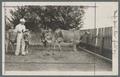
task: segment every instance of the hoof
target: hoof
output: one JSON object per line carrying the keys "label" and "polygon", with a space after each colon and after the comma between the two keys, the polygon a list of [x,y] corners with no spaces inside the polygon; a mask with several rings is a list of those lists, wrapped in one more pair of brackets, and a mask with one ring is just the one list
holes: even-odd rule
{"label": "hoof", "polygon": [[24,56],[27,54],[25,53],[20,54],[23,56]]}
{"label": "hoof", "polygon": [[20,55],[15,53],[15,56],[19,56]]}
{"label": "hoof", "polygon": [[20,55],[25,56],[27,54],[22,54]]}
{"label": "hoof", "polygon": [[43,56],[49,56],[51,54],[47,53]]}

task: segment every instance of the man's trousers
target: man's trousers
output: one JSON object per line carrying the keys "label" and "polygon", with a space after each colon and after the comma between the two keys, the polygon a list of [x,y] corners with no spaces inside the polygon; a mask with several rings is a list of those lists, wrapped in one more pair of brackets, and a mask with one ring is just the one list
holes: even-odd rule
{"label": "man's trousers", "polygon": [[19,55],[21,53],[23,55],[27,54],[25,52],[25,42],[23,38],[23,33],[18,33],[17,38],[17,42],[16,46],[15,55]]}

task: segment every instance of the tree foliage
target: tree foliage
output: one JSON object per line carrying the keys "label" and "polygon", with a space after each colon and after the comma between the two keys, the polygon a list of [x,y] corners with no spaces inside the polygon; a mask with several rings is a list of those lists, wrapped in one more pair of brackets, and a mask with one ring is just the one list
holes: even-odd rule
{"label": "tree foliage", "polygon": [[[13,21],[9,21],[13,24],[16,25],[18,24],[20,19],[23,18],[27,19],[26,20],[26,24],[25,22],[26,27],[34,31],[38,31],[42,28],[46,29],[49,28],[53,29],[54,30],[58,28],[67,29],[75,28],[79,28],[83,25],[83,21],[82,19],[84,15],[84,7],[82,6],[21,6],[23,7],[19,7],[14,11],[11,10],[12,18],[11,16],[12,20]],[[80,25],[79,27],[77,26]]]}

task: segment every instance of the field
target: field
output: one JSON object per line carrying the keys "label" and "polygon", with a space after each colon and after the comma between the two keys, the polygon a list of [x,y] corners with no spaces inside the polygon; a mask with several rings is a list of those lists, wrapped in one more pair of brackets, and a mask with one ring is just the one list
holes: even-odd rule
{"label": "field", "polygon": [[[52,49],[48,52],[47,48],[43,48],[42,46],[38,45],[31,45],[29,48],[29,54],[25,56],[16,56],[12,53],[6,54],[5,57],[5,70],[8,71],[41,71],[45,70],[49,71],[47,70],[55,71],[53,70],[64,71],[92,71],[96,70],[101,71],[111,71],[112,69],[112,63],[109,62],[100,58],[80,49],[77,50],[79,51],[73,51],[71,46],[65,46],[65,45],[62,47],[62,51],[59,51],[57,47],[56,50],[52,51],[54,50]],[[8,52],[12,52],[14,51],[10,51]]]}

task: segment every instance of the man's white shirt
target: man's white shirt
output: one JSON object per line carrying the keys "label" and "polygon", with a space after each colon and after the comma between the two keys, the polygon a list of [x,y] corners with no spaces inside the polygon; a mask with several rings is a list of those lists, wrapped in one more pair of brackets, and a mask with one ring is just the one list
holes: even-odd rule
{"label": "man's white shirt", "polygon": [[15,32],[21,32],[26,30],[26,29],[25,25],[19,24],[15,27]]}

